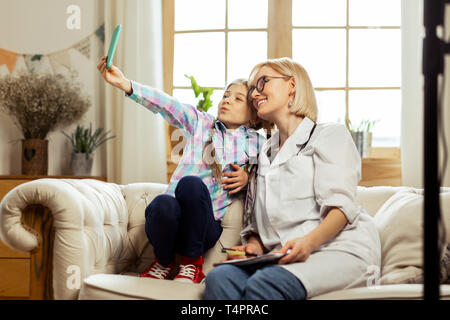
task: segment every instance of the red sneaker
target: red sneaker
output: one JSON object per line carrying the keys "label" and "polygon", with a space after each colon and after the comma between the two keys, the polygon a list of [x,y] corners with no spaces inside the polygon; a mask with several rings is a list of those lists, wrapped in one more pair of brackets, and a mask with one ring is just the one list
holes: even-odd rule
{"label": "red sneaker", "polygon": [[203,274],[202,267],[204,262],[202,256],[195,258],[191,258],[183,256],[180,263],[180,269],[177,275],[175,276],[174,281],[184,282],[191,283],[200,283],[205,277],[204,272]]}
{"label": "red sneaker", "polygon": [[167,279],[170,273],[174,266],[174,262],[172,262],[166,267],[162,266],[159,262],[157,258],[155,258],[155,259],[152,263],[145,271],[140,274],[140,277],[146,277],[158,279]]}

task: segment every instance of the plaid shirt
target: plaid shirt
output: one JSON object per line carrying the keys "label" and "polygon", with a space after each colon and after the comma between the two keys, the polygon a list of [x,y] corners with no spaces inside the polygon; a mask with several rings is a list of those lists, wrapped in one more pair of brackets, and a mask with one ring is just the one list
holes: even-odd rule
{"label": "plaid shirt", "polygon": [[[209,164],[203,160],[203,148],[209,137],[210,129],[215,120],[212,115],[198,110],[193,106],[181,103],[175,98],[157,89],[131,81],[133,90],[132,95],[124,94],[130,98],[156,114],[160,114],[169,124],[180,129],[172,134],[174,140],[183,137],[180,147],[184,145],[183,154],[164,193],[174,195],[175,189],[178,182],[182,177],[191,175],[200,177],[207,187],[211,196],[214,215],[216,220],[222,220],[227,208],[236,198],[237,194],[229,194],[215,178]],[[255,130],[242,125],[235,130],[228,130],[221,121],[216,121],[213,131],[212,140],[216,155],[216,162],[221,166],[223,173],[233,171],[230,163],[235,163],[243,168],[246,163],[256,164],[258,154],[266,138]],[[177,162],[179,155],[173,152],[181,149],[177,145],[172,151],[172,161]]]}

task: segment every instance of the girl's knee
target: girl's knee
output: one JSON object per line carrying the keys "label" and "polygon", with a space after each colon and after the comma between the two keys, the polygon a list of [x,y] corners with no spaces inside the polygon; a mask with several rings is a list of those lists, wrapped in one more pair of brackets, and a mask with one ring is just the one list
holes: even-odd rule
{"label": "girl's knee", "polygon": [[188,175],[190,176],[185,176],[181,178],[177,185],[178,188],[178,186],[181,187],[195,185],[203,183],[202,179],[196,176]]}
{"label": "girl's knee", "polygon": [[182,197],[195,197],[196,194],[200,194],[202,192],[209,192],[206,186],[203,182],[202,179],[196,176],[186,176],[182,178],[181,178],[176,187],[175,192],[177,198]]}
{"label": "girl's knee", "polygon": [[145,212],[145,216],[146,220],[158,220],[162,219],[171,221],[178,219],[179,211],[178,203],[174,197],[166,194],[161,194],[154,198],[152,202],[146,207]]}

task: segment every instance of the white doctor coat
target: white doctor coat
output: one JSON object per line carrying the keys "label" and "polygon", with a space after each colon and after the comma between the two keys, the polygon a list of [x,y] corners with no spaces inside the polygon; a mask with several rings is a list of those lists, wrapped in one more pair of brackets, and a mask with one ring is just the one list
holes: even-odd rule
{"label": "white doctor coat", "polygon": [[[275,150],[279,143],[278,131],[265,143],[259,156],[257,176],[256,193],[253,213],[247,226],[240,234],[244,244],[250,232],[257,232],[267,250],[278,250],[289,240],[306,235],[318,226],[332,207],[338,207],[348,219],[347,225],[339,233],[312,252],[306,261],[281,265],[300,279],[307,292],[307,298],[334,290],[367,285],[373,278],[380,275],[381,259],[381,246],[379,236],[371,216],[355,202],[357,185],[361,178],[361,159],[349,132],[344,125],[333,123],[322,123],[317,125],[306,147],[299,152],[301,146],[309,139],[314,122],[306,116],[279,151]],[[272,161],[266,153],[271,149]]]}

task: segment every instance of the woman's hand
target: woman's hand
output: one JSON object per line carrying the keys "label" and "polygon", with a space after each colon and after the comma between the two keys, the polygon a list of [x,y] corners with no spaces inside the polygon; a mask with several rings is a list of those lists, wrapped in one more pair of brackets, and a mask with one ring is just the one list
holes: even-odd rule
{"label": "woman's hand", "polygon": [[246,171],[244,170],[239,166],[235,164],[231,164],[231,165],[234,170],[233,172],[224,173],[223,175],[229,178],[223,180],[223,181],[222,185],[226,185],[222,188],[227,189],[235,189],[230,191],[229,190],[229,194],[233,194],[238,192],[244,188],[247,185],[248,181],[248,175]]}
{"label": "woman's hand", "polygon": [[112,64],[109,69],[106,69],[107,60],[107,56],[103,56],[97,66],[97,68],[100,72],[103,78],[110,84],[130,94],[131,88],[131,83],[123,74],[117,67]]}
{"label": "woman's hand", "polygon": [[311,253],[315,248],[311,240],[306,236],[297,238],[287,241],[285,245],[279,250],[274,252],[286,253],[289,249],[291,252],[279,260],[278,264],[287,264],[295,262],[302,262],[306,261]]}
{"label": "woman's hand", "polygon": [[[239,246],[235,246],[231,247],[231,249],[239,251],[243,251],[250,254],[255,254],[259,255],[263,254],[263,249],[261,245],[259,243],[255,242],[250,242],[246,244]],[[238,255],[232,255],[228,254],[226,259],[222,260],[222,262],[225,261],[230,260],[243,259],[247,258],[246,256]]]}

